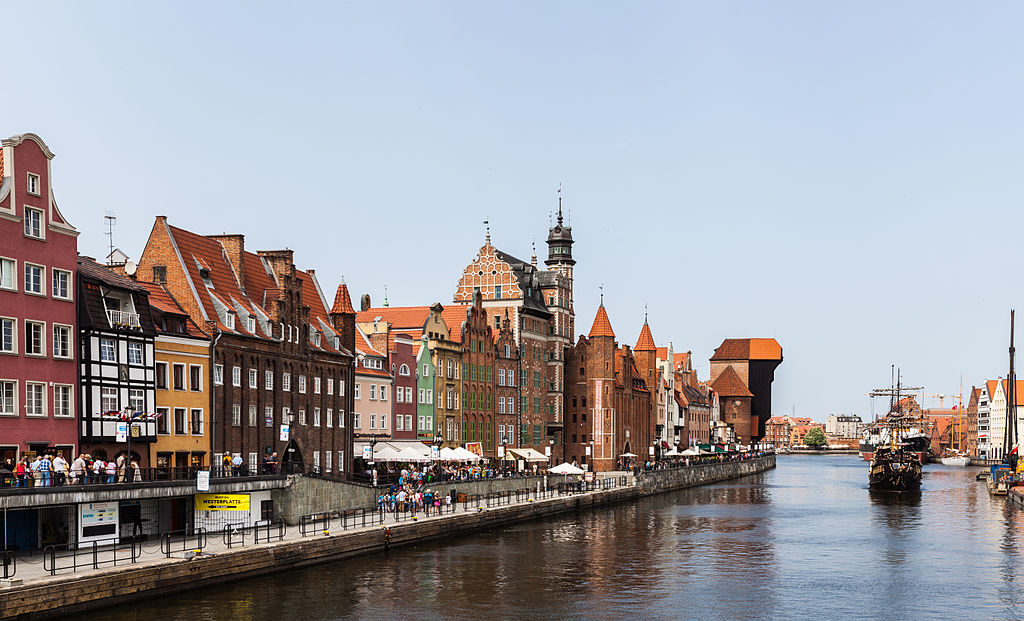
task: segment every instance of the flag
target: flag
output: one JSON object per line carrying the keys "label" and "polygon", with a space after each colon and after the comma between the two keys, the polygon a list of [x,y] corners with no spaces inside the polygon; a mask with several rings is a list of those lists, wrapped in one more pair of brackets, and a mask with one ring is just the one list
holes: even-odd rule
{"label": "flag", "polygon": [[1008,456],[1016,454],[1018,451],[1019,446],[1014,446],[1014,448],[1009,452]]}

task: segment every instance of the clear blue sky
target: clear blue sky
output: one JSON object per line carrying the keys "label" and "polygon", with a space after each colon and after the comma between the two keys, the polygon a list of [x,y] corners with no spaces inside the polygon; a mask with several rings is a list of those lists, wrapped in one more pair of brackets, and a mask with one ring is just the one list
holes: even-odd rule
{"label": "clear blue sky", "polygon": [[823,418],[833,411],[871,414],[866,391],[888,383],[890,363],[901,365],[907,380],[938,394],[1005,373],[1009,307],[1023,308],[1019,272],[1022,189],[1022,4],[931,2],[908,3],[608,3],[586,2],[201,3],[3,2],[6,86],[0,102],[0,133],[37,132],[54,151],[54,190],[64,214],[81,230],[80,252],[104,257],[103,213],[117,213],[116,245],[137,258],[156,214],[201,233],[243,232],[251,249],[293,248],[300,267],[315,269],[328,292],[343,274],[355,294],[369,292],[380,303],[386,283],[392,305],[450,302],[458,277],[483,241],[482,219],[490,218],[496,246],[527,259],[533,238],[542,246],[560,182],[576,240],[577,331],[589,330],[603,281],[612,325],[622,341],[636,342],[647,302],[654,339],[693,353],[704,376],[714,347],[725,337],[773,336],[784,346],[785,361],[776,374],[774,411]]}

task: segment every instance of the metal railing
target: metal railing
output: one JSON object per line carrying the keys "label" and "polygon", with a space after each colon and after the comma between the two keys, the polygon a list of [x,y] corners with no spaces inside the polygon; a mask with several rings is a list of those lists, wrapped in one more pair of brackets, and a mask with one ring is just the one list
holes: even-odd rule
{"label": "metal railing", "polygon": [[17,557],[14,550],[2,550],[0,553],[0,561],[2,561],[3,572],[2,579],[9,579],[14,577],[17,572]]}
{"label": "metal railing", "polygon": [[515,492],[509,491],[490,492],[486,496],[486,504],[488,508],[511,504],[512,498]]}
{"label": "metal railing", "polygon": [[95,541],[82,544],[67,544],[51,545],[44,548],[43,553],[43,569],[53,575],[60,571],[70,570],[75,572],[80,568],[88,568],[97,569],[104,564],[111,564],[115,566],[119,563],[129,562],[134,563],[138,560],[142,552],[142,539],[133,537],[124,542],[117,538]]}
{"label": "metal railing", "polygon": [[231,478],[250,478],[274,476],[281,476],[267,473],[248,473],[244,468],[237,471],[219,466],[205,467],[154,467],[120,470],[114,474],[86,472],[69,472],[62,478],[54,474],[49,480],[49,485],[42,486],[42,480],[36,481],[30,474],[19,478],[15,476],[0,475],[0,489],[4,494],[26,492],[43,489],[50,490],[71,487],[79,488],[86,487],[98,487],[168,481],[195,481],[198,471],[209,471],[212,479]]}
{"label": "metal railing", "polygon": [[139,314],[130,312],[114,310],[106,310],[110,327],[121,327],[125,326],[133,328],[140,328]]}
{"label": "metal railing", "polygon": [[245,539],[251,532],[251,528],[247,526],[243,521],[226,524],[222,533],[222,542],[229,549],[237,545],[245,546]]}
{"label": "metal railing", "polygon": [[279,519],[273,520],[261,520],[254,523],[253,527],[254,543],[258,544],[263,543],[268,543],[272,541],[282,541],[287,533],[287,526],[283,519]]}
{"label": "metal railing", "polygon": [[162,553],[169,558],[173,552],[179,551],[183,553],[190,550],[197,551],[201,551],[206,548],[207,542],[207,532],[205,528],[197,527],[196,528],[165,532],[160,534],[160,548]]}
{"label": "metal railing", "polygon": [[330,528],[331,516],[331,512],[322,512],[318,513],[310,514],[300,516],[299,527],[300,534],[304,537],[313,534],[324,533],[326,535]]}
{"label": "metal railing", "polygon": [[344,510],[337,512],[343,530],[347,530],[350,526],[354,528],[382,523],[385,515],[384,511],[373,508],[369,509],[363,508]]}

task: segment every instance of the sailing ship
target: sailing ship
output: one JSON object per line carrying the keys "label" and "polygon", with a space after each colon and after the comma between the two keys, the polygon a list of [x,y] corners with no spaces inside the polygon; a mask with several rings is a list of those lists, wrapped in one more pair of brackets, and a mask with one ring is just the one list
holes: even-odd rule
{"label": "sailing ship", "polygon": [[917,422],[917,418],[903,412],[904,401],[900,399],[901,385],[897,371],[895,386],[886,391],[891,400],[890,411],[883,420],[874,424],[879,433],[879,438],[885,438],[884,442],[874,447],[869,468],[869,489],[884,491],[915,491],[920,489],[922,476],[922,460],[918,452],[905,438],[910,425]]}

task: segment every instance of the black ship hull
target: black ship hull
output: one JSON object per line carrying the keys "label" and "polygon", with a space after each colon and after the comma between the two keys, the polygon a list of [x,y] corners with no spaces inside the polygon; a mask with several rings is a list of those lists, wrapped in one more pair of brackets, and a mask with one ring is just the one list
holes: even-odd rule
{"label": "black ship hull", "polygon": [[876,451],[875,459],[871,462],[869,474],[869,489],[881,491],[916,491],[920,489],[922,474],[921,462],[914,453],[904,453],[892,454],[884,451]]}

